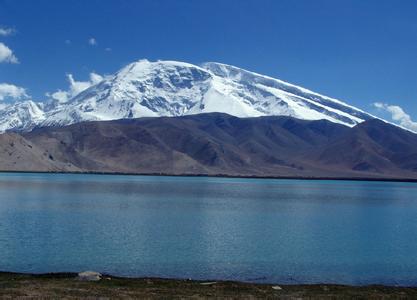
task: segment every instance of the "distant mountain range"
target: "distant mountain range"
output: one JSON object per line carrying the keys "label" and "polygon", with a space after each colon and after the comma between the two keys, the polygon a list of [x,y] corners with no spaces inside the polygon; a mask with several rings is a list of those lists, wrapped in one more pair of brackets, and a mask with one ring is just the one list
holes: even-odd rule
{"label": "distant mountain range", "polygon": [[10,104],[0,110],[0,132],[8,131],[29,131],[36,127],[68,125],[85,121],[95,121],[167,116],[180,116],[216,112],[225,113],[239,117],[278,116],[289,116],[306,120],[316,120],[323,119],[352,127],[359,123],[374,117],[367,113],[340,101],[273,78],[244,70],[236,67],[218,63],[205,63],[199,66],[181,62],[169,61],[150,62],[146,60],[141,60],[128,65],[113,75],[107,77],[65,102],[53,101],[42,103],[27,101]]}
{"label": "distant mountain range", "polygon": [[241,118],[219,113],[211,113],[177,117],[159,117],[105,121],[84,122],[66,126],[61,126],[37,128],[27,133],[7,133],[0,135],[0,170],[40,171],[117,172],[126,173],[171,174],[226,175],[234,176],[317,177],[370,178],[417,178],[417,135],[377,119],[368,120],[357,125],[352,128],[326,120],[304,120],[283,116]]}
{"label": "distant mountain range", "polygon": [[0,111],[0,132],[7,132],[0,135],[0,170],[43,171],[110,172],[160,174],[183,174],[249,176],[340,177],[377,178],[417,178],[417,135],[378,119],[367,113],[340,101],[276,79],[220,63],[206,63],[199,66],[181,62],[141,60],[128,65],[113,75],[104,78],[70,99],[40,103],[25,101],[8,105]]}

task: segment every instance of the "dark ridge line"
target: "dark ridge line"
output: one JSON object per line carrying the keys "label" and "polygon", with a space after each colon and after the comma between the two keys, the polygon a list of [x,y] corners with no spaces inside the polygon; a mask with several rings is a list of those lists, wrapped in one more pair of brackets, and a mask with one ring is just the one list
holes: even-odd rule
{"label": "dark ridge line", "polygon": [[323,181],[327,180],[340,181],[358,181],[381,182],[404,182],[417,183],[417,178],[400,178],[392,177],[394,178],[380,177],[344,177],[314,176],[310,177],[294,176],[282,176],[240,175],[218,174],[181,174],[159,173],[145,173],[123,172],[110,172],[88,171],[26,171],[4,170],[0,170],[0,173],[43,174],[63,174],[108,175],[117,175],[140,176],[149,176],[172,177],[197,177],[220,178],[228,178],[261,179],[291,180],[307,180]]}

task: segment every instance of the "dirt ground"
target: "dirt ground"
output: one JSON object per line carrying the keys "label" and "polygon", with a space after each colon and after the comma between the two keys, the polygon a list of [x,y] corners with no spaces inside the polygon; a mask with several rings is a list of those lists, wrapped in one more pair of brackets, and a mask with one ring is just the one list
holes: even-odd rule
{"label": "dirt ground", "polygon": [[13,299],[20,298],[29,299],[33,298],[74,299],[84,298],[97,299],[133,298],[138,299],[182,299],[186,298],[199,299],[215,298],[228,299],[347,299],[417,299],[417,288],[374,286],[357,287],[337,285],[278,285],[256,284],[233,282],[213,282],[144,278],[134,279],[105,276],[98,282],[80,281],[76,274],[68,273],[56,274],[34,275],[6,273],[0,273],[0,299]]}

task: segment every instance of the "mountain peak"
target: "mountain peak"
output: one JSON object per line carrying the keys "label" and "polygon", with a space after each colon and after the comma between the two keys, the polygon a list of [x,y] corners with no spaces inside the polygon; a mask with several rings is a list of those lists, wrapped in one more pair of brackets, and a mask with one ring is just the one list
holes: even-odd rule
{"label": "mountain peak", "polygon": [[115,74],[130,72],[136,72],[140,73],[152,70],[159,70],[192,69],[197,69],[201,71],[206,71],[202,67],[188,63],[184,62],[169,60],[164,60],[150,61],[146,59],[141,59],[129,64]]}
{"label": "mountain peak", "polygon": [[[216,112],[225,113],[239,117],[278,116],[288,116],[308,120],[318,120],[323,119],[351,127],[366,120],[373,118],[370,114],[340,101],[274,78],[249,71],[233,66],[215,62],[204,63],[200,66],[184,62],[164,60],[154,61],[143,59],[129,64],[111,76],[107,76],[101,81],[85,90],[68,101],[51,107],[35,104],[40,111],[25,115],[26,120],[19,122],[7,122],[5,113],[3,121],[3,130],[11,129],[30,130],[35,126],[65,125],[92,120],[108,120],[156,116],[177,116]],[[8,110],[24,109],[16,105]]]}

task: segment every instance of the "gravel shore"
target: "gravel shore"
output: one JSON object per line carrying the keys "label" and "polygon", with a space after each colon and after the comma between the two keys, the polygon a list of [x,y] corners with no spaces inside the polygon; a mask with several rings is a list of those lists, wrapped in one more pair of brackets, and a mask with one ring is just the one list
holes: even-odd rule
{"label": "gravel shore", "polygon": [[72,299],[86,298],[95,299],[133,298],[150,299],[182,298],[205,299],[209,298],[248,299],[268,298],[273,299],[384,299],[417,299],[417,287],[358,286],[330,285],[279,285],[218,281],[202,281],[147,278],[123,278],[103,275],[100,281],[83,281],[79,279],[76,273],[62,273],[37,275],[9,273],[0,273],[0,298],[49,298]]}

